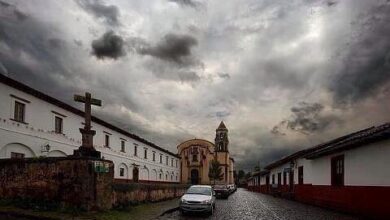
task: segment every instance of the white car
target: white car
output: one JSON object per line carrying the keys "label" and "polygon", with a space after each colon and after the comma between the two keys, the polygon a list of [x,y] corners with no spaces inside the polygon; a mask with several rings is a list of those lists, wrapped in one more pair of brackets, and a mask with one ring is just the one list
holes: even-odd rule
{"label": "white car", "polygon": [[181,197],[180,202],[180,210],[183,214],[187,212],[204,212],[209,214],[212,215],[214,211],[215,207],[215,193],[212,187],[207,185],[194,185],[189,188],[185,194]]}

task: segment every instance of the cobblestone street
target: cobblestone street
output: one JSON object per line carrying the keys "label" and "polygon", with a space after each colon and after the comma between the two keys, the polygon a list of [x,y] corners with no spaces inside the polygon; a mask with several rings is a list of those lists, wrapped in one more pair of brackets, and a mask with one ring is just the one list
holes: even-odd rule
{"label": "cobblestone street", "polygon": [[288,220],[294,219],[299,220],[305,219],[310,220],[334,219],[343,220],[357,219],[358,218],[344,214],[296,202],[270,196],[258,193],[251,192],[240,188],[226,200],[218,199],[216,204],[216,208],[213,216],[205,216],[190,214],[183,216],[177,211],[163,216],[159,218],[160,220],[165,219],[265,219]]}

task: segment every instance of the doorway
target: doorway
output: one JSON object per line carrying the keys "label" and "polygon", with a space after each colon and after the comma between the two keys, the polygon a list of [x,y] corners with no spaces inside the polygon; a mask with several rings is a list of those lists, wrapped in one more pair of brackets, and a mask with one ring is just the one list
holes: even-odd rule
{"label": "doorway", "polygon": [[192,169],[191,172],[191,183],[192,185],[196,185],[199,184],[199,171],[196,169]]}
{"label": "doorway", "polygon": [[294,170],[291,169],[289,173],[289,192],[293,192],[294,184]]}
{"label": "doorway", "polygon": [[133,170],[133,181],[135,182],[139,182],[139,171],[138,167],[134,167]]}

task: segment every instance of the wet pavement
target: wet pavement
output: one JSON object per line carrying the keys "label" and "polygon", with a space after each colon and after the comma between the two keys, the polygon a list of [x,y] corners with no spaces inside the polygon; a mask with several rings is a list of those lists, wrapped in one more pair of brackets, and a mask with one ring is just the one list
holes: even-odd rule
{"label": "wet pavement", "polygon": [[340,220],[344,220],[359,219],[356,217],[350,216],[346,214],[335,212],[330,210],[304,204],[263,194],[252,192],[240,188],[226,200],[218,199],[216,203],[216,208],[213,215],[211,216],[188,214],[184,216],[177,211],[162,216],[156,219],[162,220],[173,219],[225,219],[223,220],[232,219],[255,219],[296,220],[331,220],[335,219]]}

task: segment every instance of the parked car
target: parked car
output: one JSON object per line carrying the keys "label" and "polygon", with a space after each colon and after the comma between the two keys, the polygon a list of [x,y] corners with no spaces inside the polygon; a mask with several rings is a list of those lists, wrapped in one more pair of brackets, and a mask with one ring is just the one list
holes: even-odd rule
{"label": "parked car", "polygon": [[180,210],[183,215],[187,212],[201,212],[207,213],[210,215],[212,215],[214,211],[215,207],[215,193],[212,187],[207,185],[192,185],[181,198],[180,201]]}
{"label": "parked car", "polygon": [[234,193],[237,189],[235,184],[230,184],[232,185],[228,185],[229,191],[230,194]]}
{"label": "parked car", "polygon": [[216,197],[219,198],[223,198],[227,199],[229,197],[230,193],[228,185],[214,185],[214,187],[213,187],[216,194]]}

